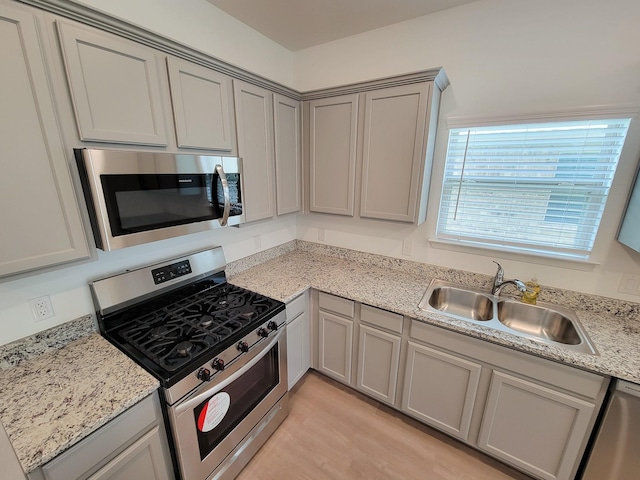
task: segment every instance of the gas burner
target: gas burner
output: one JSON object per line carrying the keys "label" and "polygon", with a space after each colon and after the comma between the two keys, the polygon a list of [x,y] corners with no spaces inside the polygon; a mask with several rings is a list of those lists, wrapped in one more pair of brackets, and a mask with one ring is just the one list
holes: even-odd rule
{"label": "gas burner", "polygon": [[213,316],[209,315],[210,314],[206,314],[201,317],[200,318],[198,322],[198,326],[205,328],[211,326],[214,320]]}
{"label": "gas burner", "polygon": [[162,325],[152,329],[149,334],[149,337],[152,339],[164,338],[168,336],[170,331],[170,328],[166,325]]}
{"label": "gas burner", "polygon": [[247,320],[251,320],[256,314],[256,312],[252,311],[246,311],[248,312],[241,313],[239,316]]}
{"label": "gas burner", "polygon": [[176,350],[176,354],[180,357],[188,357],[193,348],[193,344],[189,341],[184,341],[179,343],[178,343],[175,348]]}

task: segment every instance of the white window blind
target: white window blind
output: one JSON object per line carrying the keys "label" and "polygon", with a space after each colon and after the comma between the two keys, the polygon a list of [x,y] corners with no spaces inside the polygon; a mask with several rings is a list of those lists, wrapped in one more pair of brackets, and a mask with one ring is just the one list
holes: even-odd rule
{"label": "white window blind", "polygon": [[471,242],[491,246],[503,246],[558,255],[587,257],[592,249],[629,124],[629,119],[614,119],[460,128],[450,130],[437,231],[438,238]]}

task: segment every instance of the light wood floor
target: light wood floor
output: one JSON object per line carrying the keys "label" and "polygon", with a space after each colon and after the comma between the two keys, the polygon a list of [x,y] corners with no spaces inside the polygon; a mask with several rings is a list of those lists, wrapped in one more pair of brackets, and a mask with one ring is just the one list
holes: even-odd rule
{"label": "light wood floor", "polygon": [[450,438],[315,372],[309,372],[294,388],[290,396],[290,415],[240,474],[236,480],[338,480],[355,479],[378,480],[530,480],[529,478],[477,452]]}

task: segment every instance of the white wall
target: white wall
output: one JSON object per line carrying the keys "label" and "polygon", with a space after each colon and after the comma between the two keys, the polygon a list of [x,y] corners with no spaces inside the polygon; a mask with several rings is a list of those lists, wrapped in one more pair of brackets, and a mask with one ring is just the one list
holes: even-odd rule
{"label": "white wall", "polygon": [[293,53],[210,4],[205,0],[71,0],[76,3],[85,5],[167,37],[229,63],[292,88],[293,82]]}
{"label": "white wall", "polygon": [[[301,51],[295,53],[296,88],[305,91],[442,66],[452,82],[442,98],[427,222],[418,228],[382,222],[349,220],[322,215],[305,216],[299,220],[299,238],[318,242],[318,228],[325,229],[326,243],[339,246],[488,274],[494,271],[493,258],[501,262],[510,278],[516,277],[526,280],[535,275],[542,284],[640,302],[640,297],[619,293],[617,289],[624,273],[640,275],[640,256],[615,241],[616,232],[640,153],[640,119],[633,121],[607,206],[593,256],[598,265],[577,269],[555,262],[544,262],[492,253],[451,251],[433,248],[428,241],[434,234],[446,146],[448,117],[471,116],[519,115],[569,111],[600,105],[640,105],[640,3],[636,0],[541,0],[534,2],[506,0],[482,0],[477,2]],[[402,242],[412,241],[412,256],[402,256]]]}

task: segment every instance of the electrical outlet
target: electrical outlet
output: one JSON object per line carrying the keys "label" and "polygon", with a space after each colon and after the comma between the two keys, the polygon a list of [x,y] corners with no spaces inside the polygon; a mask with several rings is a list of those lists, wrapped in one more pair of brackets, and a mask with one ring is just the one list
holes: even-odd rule
{"label": "electrical outlet", "polygon": [[40,321],[45,320],[51,318],[55,316],[52,306],[50,298],[48,295],[36,298],[35,298],[28,301],[33,316],[36,321]]}
{"label": "electrical outlet", "polygon": [[622,278],[618,288],[618,292],[623,293],[640,296],[640,276],[636,275],[624,274]]}
{"label": "electrical outlet", "polygon": [[318,241],[324,242],[325,240],[325,230],[321,228],[319,228],[318,231]]}
{"label": "electrical outlet", "polygon": [[409,240],[405,240],[403,241],[402,250],[402,255],[407,256],[411,256],[412,246],[412,242]]}

